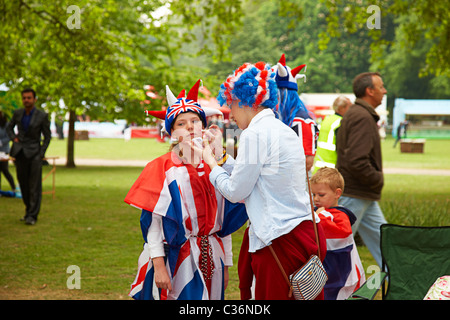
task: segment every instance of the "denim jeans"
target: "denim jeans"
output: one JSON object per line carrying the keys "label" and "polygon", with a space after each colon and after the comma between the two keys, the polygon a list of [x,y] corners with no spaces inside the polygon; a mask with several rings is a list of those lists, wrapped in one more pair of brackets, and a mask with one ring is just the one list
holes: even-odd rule
{"label": "denim jeans", "polygon": [[342,196],[339,200],[339,205],[343,206],[351,210],[357,218],[356,222],[353,224],[352,229],[354,236],[357,231],[368,248],[378,265],[381,266],[380,233],[380,226],[387,223],[377,201],[361,199],[347,196]]}

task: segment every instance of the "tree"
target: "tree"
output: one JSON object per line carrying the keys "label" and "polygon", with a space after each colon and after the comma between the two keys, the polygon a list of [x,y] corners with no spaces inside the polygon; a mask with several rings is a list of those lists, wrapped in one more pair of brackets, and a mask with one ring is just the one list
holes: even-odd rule
{"label": "tree", "polygon": [[214,75],[218,80],[216,88],[218,90],[220,85],[226,78],[230,74],[237,68],[246,62],[255,63],[259,61],[265,61],[273,64],[277,62],[281,55],[281,51],[277,47],[277,43],[271,39],[265,26],[265,19],[268,17],[262,14],[262,10],[270,3],[266,1],[246,1],[243,5],[243,10],[246,14],[242,20],[242,25],[236,31],[235,35],[230,41],[229,51],[230,56],[217,62],[211,61],[208,66],[210,67],[210,75]]}
{"label": "tree", "polygon": [[422,39],[410,47],[401,46],[401,39],[405,36],[403,28],[396,29],[396,38],[400,41],[392,45],[384,59],[384,65],[381,72],[386,75],[385,85],[391,98],[399,97],[407,99],[450,99],[450,78],[443,75],[437,76],[430,74],[417,77],[426,62],[426,55],[430,50],[433,45],[433,41],[429,39]]}
{"label": "tree", "polygon": [[[450,61],[449,57],[450,47],[450,8],[447,2],[428,0],[413,1],[409,0],[380,0],[376,1],[368,0],[320,0],[329,8],[329,13],[326,17],[327,30],[321,34],[322,42],[325,47],[331,37],[338,37],[344,32],[352,33],[365,28],[371,28],[370,32],[374,41],[371,46],[372,56],[372,61],[382,68],[384,57],[392,45],[397,42],[406,48],[411,48],[424,39],[429,39],[432,43],[430,49],[425,55],[425,62],[419,70],[419,76],[433,75],[450,77]],[[392,38],[393,33],[389,23],[394,23],[396,28],[401,28],[404,32],[402,39]],[[378,27],[371,23],[373,18],[380,18]],[[339,7],[345,7],[345,11],[337,12]]]}
{"label": "tree", "polygon": [[[271,28],[271,34],[286,55],[292,66],[307,64],[307,82],[301,85],[301,92],[351,92],[351,82],[355,75],[368,69],[370,64],[367,52],[370,46],[370,39],[367,33],[363,32],[350,33],[346,32],[342,33],[339,39],[335,38],[330,39],[326,47],[321,45],[321,34],[327,29],[323,21],[328,11],[326,6],[318,2],[302,0],[294,2],[302,8],[302,20],[294,24],[289,23],[290,17],[281,17],[277,28]],[[267,21],[271,26],[275,25],[275,15],[271,13],[272,20]]]}
{"label": "tree", "polygon": [[308,82],[300,85],[300,92],[351,92],[351,83],[353,78],[357,73],[367,71],[370,66],[368,53],[371,40],[367,32],[349,33],[344,33],[341,38],[330,39],[327,47],[320,48],[320,33],[326,30],[326,26],[323,22],[327,10],[326,6],[320,3],[304,0],[294,1],[253,1],[245,1],[242,11],[246,12],[242,26],[231,41],[229,51],[232,56],[230,61],[223,61],[211,66],[211,74],[215,74],[223,80],[234,69],[245,62],[254,62],[261,60],[274,64],[278,61],[282,53],[285,53],[288,65],[292,67],[307,63],[306,73]]}
{"label": "tree", "polygon": [[[140,101],[145,99],[143,85],[151,83],[163,93],[165,83],[178,85],[192,82],[193,75],[182,72],[184,66],[178,66],[177,61],[182,43],[193,39],[189,33],[190,27],[200,23],[210,23],[203,33],[208,38],[218,28],[229,35],[239,20],[239,2],[218,0],[205,2],[199,0],[177,1],[151,0],[83,0],[74,5],[68,6],[66,0],[46,1],[24,0],[16,1],[0,0],[0,51],[3,61],[0,65],[0,83],[5,83],[13,93],[18,93],[25,86],[33,86],[38,93],[39,105],[44,106],[49,113],[60,109],[59,102],[62,98],[70,114],[67,159],[66,167],[75,167],[74,156],[74,126],[76,114],[95,109],[108,113],[113,112],[118,107],[139,110]],[[225,52],[227,38],[212,37],[219,56]],[[199,17],[199,11],[206,13],[206,17]],[[212,19],[217,25],[210,24]]]}

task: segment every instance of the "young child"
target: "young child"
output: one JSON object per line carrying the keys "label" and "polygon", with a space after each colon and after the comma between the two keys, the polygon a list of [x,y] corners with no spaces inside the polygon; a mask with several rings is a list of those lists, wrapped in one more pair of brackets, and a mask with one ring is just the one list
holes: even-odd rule
{"label": "young child", "polygon": [[347,299],[365,280],[364,270],[361,263],[353,236],[351,226],[356,220],[355,215],[348,209],[338,205],[338,201],[344,189],[344,180],[341,174],[334,168],[322,167],[312,177],[310,182],[313,199],[316,209],[316,213],[321,218],[320,226],[321,224],[326,237],[327,247],[327,251],[325,259],[323,263],[328,275],[328,280],[324,289],[325,300],[340,300]]}
{"label": "young child", "polygon": [[209,180],[210,168],[191,151],[191,141],[197,138],[202,139],[202,130],[207,126],[205,113],[197,101],[199,82],[197,82],[185,98],[184,91],[176,99],[167,87],[168,108],[165,118],[165,129],[171,137],[173,144],[170,152],[152,161],[148,164],[135,182],[125,198],[125,202],[142,210],[140,222],[145,244],[138,263],[138,273],[129,294],[133,299],[201,300],[210,300],[224,299],[224,292],[228,278],[228,266],[232,265],[231,240],[230,234],[240,228],[247,220],[246,212],[243,204],[231,204],[213,187]]}

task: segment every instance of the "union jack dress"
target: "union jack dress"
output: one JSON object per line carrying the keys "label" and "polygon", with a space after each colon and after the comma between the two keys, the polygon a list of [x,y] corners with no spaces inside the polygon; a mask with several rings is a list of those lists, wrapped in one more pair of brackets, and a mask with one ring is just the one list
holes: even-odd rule
{"label": "union jack dress", "polygon": [[[210,167],[203,162],[196,167],[190,164],[183,164],[174,153],[170,152],[148,163],[127,194],[125,202],[142,210],[140,222],[144,241],[144,247],[138,261],[138,273],[131,287],[130,296],[138,300],[156,299],[179,300],[213,300],[224,299],[224,280],[225,252],[222,239],[240,228],[248,220],[244,204],[228,202],[212,185],[209,180]],[[154,283],[154,271],[147,240],[148,231],[152,222],[152,214],[162,215],[162,227],[166,252],[165,260],[172,285],[172,291],[159,290]]]}

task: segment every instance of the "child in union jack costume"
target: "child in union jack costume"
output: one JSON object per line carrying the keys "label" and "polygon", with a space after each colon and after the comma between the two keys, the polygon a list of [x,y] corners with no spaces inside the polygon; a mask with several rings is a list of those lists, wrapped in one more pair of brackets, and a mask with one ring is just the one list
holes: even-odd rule
{"label": "child in union jack costume", "polygon": [[306,164],[308,171],[311,169],[316,151],[316,144],[319,132],[316,122],[310,115],[306,107],[298,96],[298,90],[297,79],[301,78],[305,78],[305,74],[299,74],[302,69],[306,69],[306,65],[303,64],[292,69],[286,65],[285,59],[285,55],[283,54],[274,70],[276,71],[276,82],[279,92],[280,98],[280,102],[276,109],[276,113],[280,120],[291,128],[302,138],[304,151],[306,158]]}
{"label": "child in union jack costume", "polygon": [[[228,276],[228,266],[232,265],[231,234],[242,226],[247,220],[247,215],[243,204],[233,204],[227,201],[212,185],[209,180],[210,169],[202,160],[191,153],[191,141],[202,137],[202,129],[206,129],[206,116],[204,110],[197,101],[200,79],[185,97],[184,89],[176,99],[167,86],[168,108],[165,117],[165,128],[175,146],[170,152],[152,161],[147,165],[133,185],[125,198],[125,202],[142,210],[140,222],[145,244],[138,262],[138,273],[132,285],[129,295],[135,299],[199,300],[214,299],[224,299],[224,292]],[[225,170],[229,169],[233,159],[228,158],[221,161]]]}
{"label": "child in union jack costume", "polygon": [[314,203],[316,207],[316,213],[320,218],[320,222],[325,234],[327,245],[327,251],[325,259],[323,263],[328,276],[328,280],[324,289],[324,296],[325,300],[345,300],[357,289],[365,282],[365,273],[354,240],[351,226],[356,220],[356,216],[348,209],[342,206],[338,206],[338,201],[344,189],[344,180],[341,174],[334,168],[322,167],[311,177],[311,189],[314,196]]}

